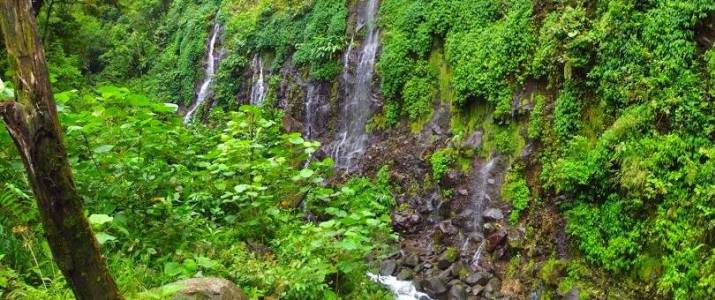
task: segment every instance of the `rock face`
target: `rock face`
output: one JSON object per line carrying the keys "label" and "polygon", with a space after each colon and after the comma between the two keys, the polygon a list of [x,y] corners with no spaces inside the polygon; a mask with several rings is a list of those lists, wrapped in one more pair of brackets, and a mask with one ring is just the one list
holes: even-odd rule
{"label": "rock face", "polygon": [[483,214],[483,216],[484,220],[489,221],[499,221],[503,219],[504,218],[503,214],[501,210],[496,208],[491,208],[486,210]]}
{"label": "rock face", "polygon": [[218,278],[194,278],[192,279],[184,280],[171,284],[184,287],[171,298],[174,300],[249,300],[235,284],[227,280]]}

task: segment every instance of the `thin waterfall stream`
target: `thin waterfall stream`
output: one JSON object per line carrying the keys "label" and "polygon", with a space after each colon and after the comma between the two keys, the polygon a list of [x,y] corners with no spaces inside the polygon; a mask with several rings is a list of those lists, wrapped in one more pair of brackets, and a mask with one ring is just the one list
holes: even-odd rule
{"label": "thin waterfall stream", "polygon": [[204,79],[198,91],[196,99],[184,117],[184,123],[187,124],[193,120],[197,111],[212,95],[211,85],[215,76],[216,71],[216,67],[223,53],[223,49],[216,51],[216,45],[218,41],[221,30],[220,23],[216,22],[213,27],[208,45],[208,52],[206,56],[205,67],[205,74]]}
{"label": "thin waterfall stream", "polygon": [[377,16],[379,5],[379,0],[366,0],[359,3],[359,14],[357,20],[356,33],[364,28],[366,33],[359,48],[357,64],[353,74],[351,74],[350,59],[353,50],[351,42],[345,56],[343,79],[345,80],[345,98],[340,113],[338,131],[331,147],[331,155],[334,159],[337,168],[345,170],[352,170],[356,161],[362,156],[366,149],[369,137],[365,131],[365,126],[371,116],[375,100],[372,87],[376,57],[379,46],[379,30],[377,24]]}
{"label": "thin waterfall stream", "polygon": [[262,104],[266,96],[267,92],[264,76],[264,67],[260,53],[256,53],[253,58],[251,66],[252,72],[253,73],[252,84],[250,94],[250,104],[254,105],[258,105]]}

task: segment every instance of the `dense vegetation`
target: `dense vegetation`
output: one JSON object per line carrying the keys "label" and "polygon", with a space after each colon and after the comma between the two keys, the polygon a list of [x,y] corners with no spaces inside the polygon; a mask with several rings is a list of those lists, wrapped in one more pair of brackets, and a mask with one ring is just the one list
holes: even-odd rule
{"label": "dense vegetation", "polygon": [[[353,38],[362,34],[349,24],[351,1],[322,0],[120,1],[116,3],[60,1],[40,12],[39,19],[76,180],[115,277],[127,295],[157,296],[146,290],[199,273],[219,275],[233,280],[253,296],[278,296],[293,299],[387,295],[366,281],[367,259],[384,254],[393,239],[388,216],[393,203],[387,168],[376,179],[356,178],[343,183],[330,183],[331,161],[307,159],[320,145],[281,130],[281,111],[239,105],[247,99],[235,99],[254,55],[262,55],[271,70],[269,98],[274,104],[281,66],[293,63],[308,80],[336,81],[341,71],[341,56]],[[709,0],[569,0],[382,0],[380,9],[381,49],[377,68],[384,105],[374,120],[383,128],[427,120],[438,100],[452,108],[455,142],[478,129],[485,130],[483,156],[502,154],[513,163],[503,186],[503,198],[513,206],[509,221],[535,227],[528,215],[551,204],[566,218],[566,230],[577,253],[564,284],[582,286],[585,291],[601,288],[589,282],[583,268],[604,270],[637,291],[668,298],[715,298],[715,241],[713,237],[715,197],[715,48],[697,30],[715,14],[715,3]],[[64,298],[70,295],[49,256],[17,154],[4,128],[0,134],[0,297]],[[183,126],[170,103],[185,105],[194,99],[209,30],[216,19],[223,24],[222,47],[226,49],[214,86],[217,109],[212,110],[205,125]],[[454,147],[446,147],[426,156],[436,182],[465,155]],[[534,146],[540,157],[536,167],[517,160],[526,142]],[[527,99],[517,99],[531,84],[540,86]],[[2,59],[3,80],[13,74]]]}
{"label": "dense vegetation", "polygon": [[[185,127],[174,114],[175,106],[158,103],[122,88],[103,86],[95,92],[65,92],[57,95],[78,186],[84,196],[88,215],[124,293],[133,295],[176,279],[202,274],[223,276],[241,284],[252,297],[274,295],[292,299],[320,298],[354,294],[383,293],[373,287],[366,290],[366,256],[385,251],[386,244],[392,240],[388,215],[392,200],[385,178],[373,182],[359,177],[333,189],[324,183],[331,170],[330,160],[305,163],[307,156],[316,150],[318,143],[303,140],[298,134],[283,133],[270,113],[248,106],[228,115],[215,115],[211,120],[215,127]],[[7,135],[2,133],[2,173],[4,177],[0,217],[3,255],[0,267],[0,285],[3,297],[65,298],[69,295],[43,241],[31,193],[27,188],[19,160]]]}
{"label": "dense vegetation", "polygon": [[[534,98],[526,139],[541,142],[543,171],[541,181],[547,195],[551,192],[568,197],[561,207],[568,221],[567,229],[588,262],[626,278],[636,274],[635,281],[657,278],[656,290],[660,295],[682,298],[713,298],[713,248],[711,211],[715,197],[713,170],[713,118],[712,93],[713,45],[700,43],[695,29],[715,13],[715,5],[710,1],[529,1],[385,0],[381,9],[385,45],[380,61],[382,88],[386,103],[385,113],[389,122],[398,122],[403,115],[414,119],[416,106],[431,107],[433,90],[444,80],[449,80],[454,92],[448,100],[456,109],[466,111],[476,103],[488,103],[493,109],[494,122],[505,124],[522,120],[521,112],[513,110],[513,99],[530,79],[548,82],[548,90]],[[504,188],[505,197],[514,203],[513,219],[526,207],[526,182],[511,172]],[[445,78],[421,83],[432,52],[443,49],[452,70]],[[440,164],[444,152],[438,152],[432,158],[435,174],[444,172]],[[510,129],[509,125],[487,125],[483,128],[498,132]],[[496,151],[512,153],[495,146]]]}

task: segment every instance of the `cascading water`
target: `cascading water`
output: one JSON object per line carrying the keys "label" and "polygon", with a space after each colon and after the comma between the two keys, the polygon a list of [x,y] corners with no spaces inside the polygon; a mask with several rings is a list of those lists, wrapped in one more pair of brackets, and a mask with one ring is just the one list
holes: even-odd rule
{"label": "cascading water", "polygon": [[391,276],[383,276],[367,273],[368,277],[373,281],[381,284],[389,288],[395,297],[396,300],[431,300],[431,298],[426,294],[418,291],[414,285],[411,281],[407,281],[399,280],[395,277]]}
{"label": "cascading water", "polygon": [[[472,183],[473,190],[471,198],[471,202],[474,212],[471,223],[471,228],[477,235],[481,235],[483,219],[483,214],[487,205],[493,200],[499,200],[492,197],[498,198],[500,193],[500,187],[504,171],[501,167],[499,156],[492,156],[486,161],[476,166],[478,168],[473,176]],[[462,247],[463,251],[467,249],[470,241],[476,242],[482,240],[471,258],[471,266],[476,270],[479,266],[480,261],[487,239],[482,238],[467,238]]]}
{"label": "cascading water", "polygon": [[473,217],[473,227],[475,231],[481,230],[482,216],[486,202],[491,200],[488,190],[489,188],[489,182],[494,180],[492,176],[499,159],[495,157],[490,159],[480,167],[478,174],[475,178],[474,183],[474,192],[472,195],[471,201],[474,205],[475,213]]}
{"label": "cascading water", "polygon": [[261,55],[257,53],[254,55],[251,66],[252,72],[253,73],[252,84],[250,94],[250,104],[255,105],[261,105],[266,96],[267,90],[265,85],[264,76],[264,68],[262,60]]}
{"label": "cascading water", "polygon": [[352,42],[345,56],[345,65],[343,77],[345,81],[345,94],[339,120],[339,130],[332,145],[331,154],[334,159],[337,168],[350,171],[354,166],[355,161],[360,158],[367,148],[368,136],[364,128],[371,115],[375,98],[373,94],[372,85],[376,56],[379,46],[379,32],[376,22],[379,0],[373,0],[360,1],[359,14],[357,20],[356,32],[365,27],[366,35],[359,49],[357,64],[354,74],[350,75],[350,59],[352,50]]}
{"label": "cascading water", "polygon": [[320,82],[308,82],[306,90],[305,111],[304,128],[303,133],[305,138],[312,139],[319,138],[326,131],[325,124],[329,118],[330,106],[328,98],[326,93],[324,84]]}
{"label": "cascading water", "polygon": [[211,87],[215,75],[217,63],[218,63],[223,53],[223,48],[216,52],[216,44],[219,39],[221,28],[220,23],[216,23],[213,27],[208,45],[208,51],[205,64],[205,74],[204,79],[200,87],[195,101],[186,114],[184,118],[184,123],[187,124],[191,122],[195,116],[196,111],[206,102],[212,94]]}
{"label": "cascading water", "polygon": [[481,242],[472,258],[471,266],[476,269],[477,268],[479,267],[479,263],[484,247],[486,243],[486,239]]}

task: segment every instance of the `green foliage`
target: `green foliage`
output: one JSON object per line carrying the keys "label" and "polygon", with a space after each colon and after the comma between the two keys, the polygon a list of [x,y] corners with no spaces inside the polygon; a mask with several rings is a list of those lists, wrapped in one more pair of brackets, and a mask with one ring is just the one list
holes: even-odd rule
{"label": "green foliage", "polygon": [[[454,69],[454,77],[451,84],[455,87],[457,103],[464,104],[475,98],[483,99],[496,105],[498,118],[504,117],[511,109],[511,84],[520,80],[516,75],[526,67],[534,42],[530,25],[532,4],[530,0],[504,2],[498,4],[492,1],[470,1],[428,0],[416,1],[390,0],[384,2],[381,7],[381,21],[385,28],[384,47],[378,67],[382,81],[381,88],[391,110],[405,110],[407,116],[413,118],[414,106],[422,103],[411,94],[407,95],[405,91],[413,91],[416,80],[424,81],[418,68],[425,63],[432,45],[443,41],[446,52],[446,58]],[[395,116],[402,115],[391,112],[387,115]],[[427,87],[426,82],[422,86]]]}
{"label": "green foliage", "polygon": [[433,101],[435,93],[435,72],[427,65],[423,64],[418,66],[413,77],[408,80],[404,85],[402,93],[404,101],[404,110],[411,121],[422,117],[428,115],[432,110]]}
{"label": "green foliage", "polygon": [[533,5],[529,0],[522,1],[511,1],[504,17],[487,25],[448,35],[445,47],[448,61],[454,66],[454,77],[453,84],[457,93],[457,102],[464,104],[471,98],[483,99],[495,105],[495,114],[497,118],[502,118],[511,112],[512,91],[508,81],[516,82],[520,79],[515,76],[525,67],[534,44],[534,40],[530,25]]}
{"label": "green foliage", "polygon": [[527,134],[530,139],[535,140],[540,139],[543,133],[543,128],[545,124],[544,113],[544,109],[546,98],[542,95],[538,95],[535,97],[533,110],[531,111],[527,130]]}
{"label": "green foliage", "polygon": [[530,192],[525,178],[521,175],[523,171],[518,169],[512,169],[506,176],[504,185],[502,187],[502,195],[504,199],[512,204],[512,211],[510,217],[510,223],[517,223],[522,212],[529,206]]}
{"label": "green foliage", "polygon": [[430,161],[432,168],[432,175],[435,180],[439,180],[448,171],[451,166],[455,163],[457,156],[454,149],[450,148],[443,148],[435,151],[430,157]]}
{"label": "green foliage", "polygon": [[[275,296],[287,299],[317,299],[361,295],[386,296],[386,292],[371,283],[365,275],[369,268],[365,258],[383,254],[395,237],[391,234],[389,213],[394,202],[384,177],[378,184],[363,178],[353,179],[344,185],[330,186],[324,181],[332,168],[331,160],[304,162],[319,147],[319,143],[303,140],[298,133],[285,133],[278,122],[280,114],[247,105],[227,115],[218,128],[185,127],[174,113],[176,106],[156,102],[123,88],[103,86],[96,93],[71,91],[56,94],[70,157],[79,191],[84,196],[89,218],[114,274],[129,297],[146,289],[199,274],[221,276],[235,281],[255,297]],[[33,293],[41,298],[63,298],[68,291],[44,244],[23,172],[9,140],[3,132],[0,156],[8,157],[9,162],[0,163],[0,174],[8,174],[11,180],[0,194],[0,253],[9,253],[0,260],[0,284],[11,280],[18,283],[0,289],[0,293]],[[43,289],[41,277],[50,289]],[[306,222],[306,217],[317,221]]]}
{"label": "green foliage", "polygon": [[563,141],[567,140],[579,130],[581,110],[581,102],[580,97],[573,83],[567,82],[556,99],[554,113],[554,130],[558,138]]}
{"label": "green foliage", "polygon": [[531,70],[534,76],[550,76],[557,79],[560,71],[564,79],[568,80],[572,78],[573,70],[586,67],[592,58],[593,40],[589,30],[591,26],[586,14],[586,8],[567,6],[562,9],[550,12],[543,21],[538,37],[537,47],[535,51]]}

